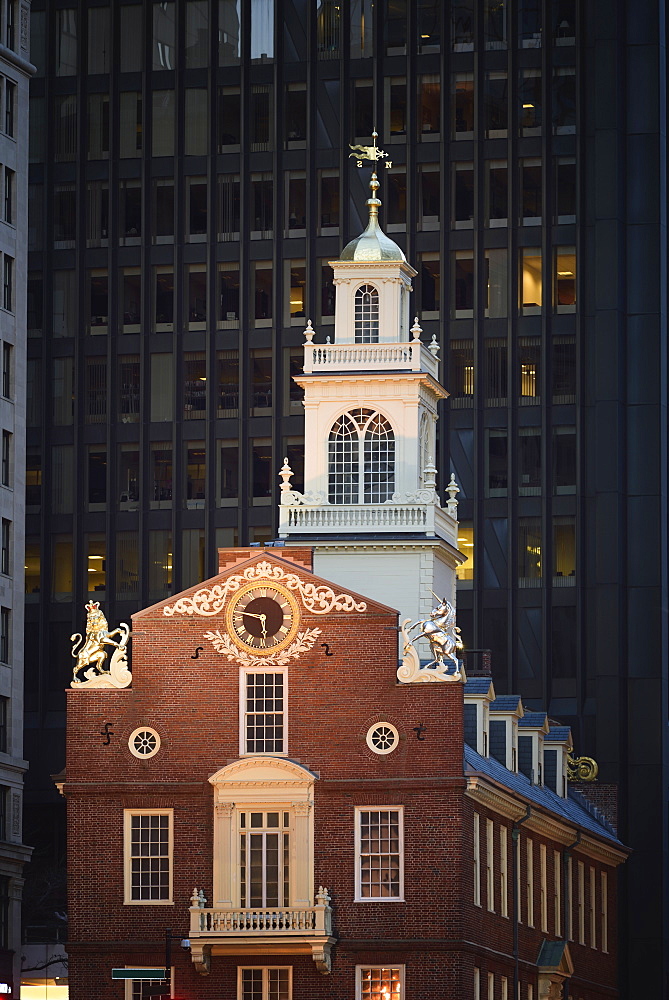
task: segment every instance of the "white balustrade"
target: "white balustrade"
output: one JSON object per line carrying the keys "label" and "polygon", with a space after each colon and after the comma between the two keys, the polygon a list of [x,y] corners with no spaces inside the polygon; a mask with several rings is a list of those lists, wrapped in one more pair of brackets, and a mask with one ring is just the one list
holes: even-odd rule
{"label": "white balustrade", "polygon": [[314,533],[328,534],[366,532],[388,533],[407,532],[424,532],[429,535],[439,535],[454,543],[456,536],[456,521],[449,513],[435,504],[427,503],[390,503],[374,505],[285,504],[279,507],[279,537],[299,534]]}
{"label": "white balustrade", "polygon": [[331,934],[332,914],[331,908],[325,904],[309,908],[212,908],[190,907],[191,919],[190,936],[206,935],[211,937],[244,935],[315,936]]}
{"label": "white balustrade", "polygon": [[438,379],[438,361],[430,351],[419,341],[403,343],[342,344],[318,344],[308,343],[304,345],[304,373],[357,371],[370,369],[389,371],[423,371]]}

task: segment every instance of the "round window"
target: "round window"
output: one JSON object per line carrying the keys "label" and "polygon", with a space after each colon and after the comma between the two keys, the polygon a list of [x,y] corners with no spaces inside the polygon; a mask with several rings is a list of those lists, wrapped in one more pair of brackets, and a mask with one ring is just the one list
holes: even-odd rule
{"label": "round window", "polygon": [[159,751],[161,744],[161,740],[159,734],[153,729],[146,727],[142,727],[133,731],[129,738],[128,745],[131,753],[138,758],[143,759],[147,759],[153,756]]}
{"label": "round window", "polygon": [[399,734],[397,729],[391,724],[387,722],[381,722],[370,727],[366,737],[366,741],[371,750],[378,754],[384,755],[392,752],[397,746],[399,742]]}

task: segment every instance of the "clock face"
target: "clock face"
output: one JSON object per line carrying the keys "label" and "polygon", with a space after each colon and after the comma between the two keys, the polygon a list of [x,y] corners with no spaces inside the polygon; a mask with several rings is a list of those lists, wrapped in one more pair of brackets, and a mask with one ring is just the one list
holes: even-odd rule
{"label": "clock face", "polygon": [[285,647],[295,638],[299,625],[299,611],[297,603],[290,591],[275,583],[259,581],[244,586],[231,598],[226,615],[227,632],[239,647],[257,655],[273,653]]}

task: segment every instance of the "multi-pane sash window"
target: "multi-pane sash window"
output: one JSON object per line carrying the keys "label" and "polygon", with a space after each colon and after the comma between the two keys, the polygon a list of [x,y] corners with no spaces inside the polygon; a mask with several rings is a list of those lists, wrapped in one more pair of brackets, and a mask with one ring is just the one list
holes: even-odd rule
{"label": "multi-pane sash window", "polygon": [[245,908],[266,907],[285,907],[290,905],[290,833],[290,813],[286,811],[250,812],[239,813],[240,835],[240,905]]}
{"label": "multi-pane sash window", "polygon": [[172,879],[172,811],[138,810],[134,812],[127,809],[125,816],[126,869],[125,876],[125,903],[171,903]]}
{"label": "multi-pane sash window", "polygon": [[404,966],[390,967],[373,966],[371,967],[357,967],[356,1000],[397,1000],[404,995],[403,981],[404,977]]}
{"label": "multi-pane sash window", "polygon": [[335,422],[329,436],[329,501],[336,504],[359,503],[382,503],[390,499],[394,491],[395,449],[394,434],[388,421],[379,414],[367,409],[359,409],[343,415]]}
{"label": "multi-pane sash window", "polygon": [[403,899],[403,837],[402,810],[398,808],[382,808],[380,809],[358,809],[356,819],[356,841],[357,871],[356,900],[380,899]]}
{"label": "multi-pane sash window", "polygon": [[292,993],[291,973],[292,969],[288,967],[268,967],[266,968],[239,968],[239,974],[237,1000],[290,1000]]}
{"label": "multi-pane sash window", "polygon": [[379,297],[378,292],[374,286],[366,284],[356,290],[355,301],[355,343],[377,343],[379,338]]}
{"label": "multi-pane sash window", "polygon": [[242,706],[243,727],[241,753],[254,753],[281,754],[286,752],[286,720],[285,713],[286,677],[283,671],[274,672],[248,672],[243,675],[242,694],[243,701]]}

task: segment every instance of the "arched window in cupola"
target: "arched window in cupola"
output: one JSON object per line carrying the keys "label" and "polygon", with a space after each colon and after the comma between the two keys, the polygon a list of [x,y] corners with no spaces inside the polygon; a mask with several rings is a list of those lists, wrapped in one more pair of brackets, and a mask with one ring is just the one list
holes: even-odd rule
{"label": "arched window in cupola", "polygon": [[379,339],[379,295],[377,290],[373,285],[365,284],[357,289],[355,296],[355,343],[377,343]]}
{"label": "arched window in cupola", "polygon": [[390,499],[395,489],[395,440],[391,425],[382,415],[369,409],[360,408],[340,416],[332,427],[329,437],[328,458],[329,502],[335,504],[380,504]]}

